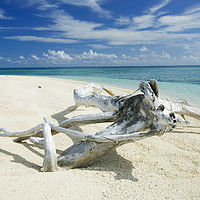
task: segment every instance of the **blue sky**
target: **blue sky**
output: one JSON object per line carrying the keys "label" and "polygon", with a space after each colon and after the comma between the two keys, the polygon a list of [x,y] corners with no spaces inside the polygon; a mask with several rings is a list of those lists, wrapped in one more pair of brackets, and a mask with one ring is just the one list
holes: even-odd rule
{"label": "blue sky", "polygon": [[105,66],[172,65],[193,65],[200,64],[200,4],[199,0],[0,0],[0,67],[51,67],[84,66]]}

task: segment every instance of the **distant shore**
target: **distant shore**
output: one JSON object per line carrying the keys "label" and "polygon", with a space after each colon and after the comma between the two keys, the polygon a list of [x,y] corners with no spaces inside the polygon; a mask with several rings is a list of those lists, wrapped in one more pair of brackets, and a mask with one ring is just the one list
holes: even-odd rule
{"label": "distant shore", "polygon": [[[199,149],[200,143],[200,128],[198,120],[187,118],[191,124],[177,126],[173,132],[166,133],[160,137],[156,136],[133,143],[124,145],[107,155],[99,161],[85,169],[76,169],[68,170],[62,169],[53,173],[41,173],[40,169],[42,165],[44,150],[34,146],[28,141],[21,143],[14,143],[11,138],[0,137],[0,161],[1,189],[0,198],[12,200],[17,199],[23,200],[28,199],[54,199],[58,200],[69,199],[77,200],[82,199],[111,200],[132,199],[136,199],[140,200],[145,199],[200,199],[200,167]],[[5,128],[11,131],[23,131],[43,122],[43,116],[55,124],[57,124],[65,119],[81,114],[99,113],[99,109],[81,107],[74,111],[69,113],[67,109],[74,104],[73,95],[73,90],[77,87],[87,83],[85,82],[54,78],[29,76],[12,76],[0,75],[0,128]],[[72,144],[72,140],[63,134],[59,134],[53,137],[56,147],[58,155]],[[87,125],[72,128],[87,133],[94,133],[106,127],[109,123]],[[118,88],[108,86],[116,95],[121,94],[130,94],[132,90]]]}

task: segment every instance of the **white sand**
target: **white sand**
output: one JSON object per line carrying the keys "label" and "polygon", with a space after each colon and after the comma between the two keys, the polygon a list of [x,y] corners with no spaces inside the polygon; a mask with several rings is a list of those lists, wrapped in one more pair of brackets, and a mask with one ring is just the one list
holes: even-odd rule
{"label": "white sand", "polygon": [[[46,199],[55,200],[68,199],[72,200],[87,199],[92,199],[99,200],[106,199],[123,200],[134,199],[138,200],[143,199],[148,200],[152,199],[159,200],[165,199],[186,200],[200,200],[200,122],[189,118],[190,124],[176,128],[173,132],[167,133],[160,137],[155,136],[147,139],[118,147],[117,152],[112,152],[88,168],[82,169],[60,170],[53,173],[43,173],[39,171],[42,165],[44,151],[32,145],[27,141],[20,143],[14,143],[11,138],[0,138],[0,178],[1,182],[0,199],[18,200]],[[43,117],[47,117],[51,121],[56,124],[61,121],[72,116],[85,113],[98,113],[99,109],[81,107],[68,115],[66,109],[74,104],[73,99],[73,89],[84,83],[74,81],[50,78],[34,77],[0,76],[0,127],[4,127],[11,131],[20,131],[28,129],[38,124],[43,122]],[[58,154],[71,145],[72,141],[64,134],[59,134],[53,137],[55,142]],[[88,133],[93,133],[109,124],[93,125],[82,126],[78,129]],[[127,94],[128,91],[120,89],[112,88],[116,94]]]}

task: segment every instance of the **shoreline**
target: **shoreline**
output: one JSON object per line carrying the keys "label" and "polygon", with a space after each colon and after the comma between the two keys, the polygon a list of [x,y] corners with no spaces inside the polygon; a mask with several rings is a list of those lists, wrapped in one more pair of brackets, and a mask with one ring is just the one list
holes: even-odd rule
{"label": "shoreline", "polygon": [[[191,105],[200,109],[200,103],[199,99],[200,97],[200,93],[198,92],[200,88],[200,86],[187,83],[184,87],[184,84],[180,83],[160,82],[158,80],[158,84],[160,93],[160,97],[163,98],[176,99],[176,98],[185,100]],[[25,75],[0,75],[0,77],[8,76],[11,77],[16,77],[14,76],[21,77],[46,78],[53,79],[64,80],[75,83],[86,84],[93,82],[98,85],[104,86],[109,88],[113,88],[113,90],[118,90],[119,87],[120,91],[124,91],[124,94],[128,94],[132,93],[138,89],[138,86],[141,80],[133,80],[129,83],[128,81],[127,86],[117,83],[119,84],[108,83],[108,82],[103,83],[97,79],[93,81],[85,80],[81,80],[75,79],[68,77],[62,76],[43,76],[37,75],[39,76]],[[180,88],[184,88],[184,89],[186,93],[182,94],[183,92],[184,91],[179,92]],[[170,85],[170,86],[167,91],[165,88],[165,84]],[[192,93],[188,94],[187,91],[190,91],[191,89]]]}
{"label": "shoreline", "polygon": [[[0,173],[2,182],[0,198],[5,199],[18,199],[22,200],[29,199],[54,199],[58,200],[69,199],[77,200],[81,198],[86,200],[94,198],[98,200],[106,199],[107,200],[136,199],[140,200],[145,199],[200,199],[200,167],[199,149],[200,143],[200,130],[199,121],[194,119],[189,118],[190,124],[178,126],[174,131],[166,133],[160,137],[156,136],[132,143],[120,146],[117,151],[113,151],[92,165],[86,168],[74,169],[67,170],[63,169],[53,173],[43,173],[39,171],[42,165],[44,152],[43,150],[33,145],[28,141],[21,143],[14,143],[11,138],[0,137]],[[7,76],[2,75],[0,78],[0,127],[5,128],[11,131],[23,131],[43,122],[43,117],[47,117],[52,123],[57,124],[65,119],[82,114],[98,113],[99,109],[81,107],[75,111],[69,113],[67,109],[74,104],[73,97],[73,90],[85,82],[62,79],[52,77],[24,76]],[[64,134],[58,134],[53,137],[57,151],[57,155],[73,144],[72,140]],[[108,122],[103,124],[87,125],[76,127],[73,129],[92,134],[108,126]],[[128,90],[108,86],[113,90],[115,94],[128,94]]]}

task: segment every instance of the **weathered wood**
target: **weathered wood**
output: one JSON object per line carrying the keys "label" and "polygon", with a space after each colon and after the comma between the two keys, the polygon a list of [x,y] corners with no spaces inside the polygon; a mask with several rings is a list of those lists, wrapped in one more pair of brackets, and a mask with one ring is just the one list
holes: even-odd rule
{"label": "weathered wood", "polygon": [[58,156],[58,164],[60,167],[73,168],[86,167],[105,155],[106,154],[117,147],[120,144],[111,142],[109,143],[101,143],[85,141],[81,141],[73,145],[67,149],[62,153]]}
{"label": "weathered wood", "polygon": [[20,132],[10,132],[5,129],[1,128],[0,131],[0,132],[4,132],[2,133],[0,133],[0,136],[3,137],[23,137],[21,138],[25,137],[29,137],[38,133],[42,128],[42,124],[40,124],[28,130]]}
{"label": "weathered wood", "polygon": [[185,119],[184,115],[200,120],[200,109],[194,107],[189,104],[184,100],[180,99],[173,99],[175,100],[166,99],[162,98],[164,99],[160,99],[160,103],[162,103],[168,111],[169,110],[175,112],[177,114],[185,121]]}
{"label": "weathered wood", "polygon": [[119,106],[116,102],[117,96],[116,97],[101,95],[97,94],[100,93],[102,90],[103,89],[99,86],[94,85],[96,84],[91,83],[90,85],[84,86],[79,87],[74,90],[74,100],[75,102],[77,107],[83,105],[86,107],[96,107],[100,109],[105,112],[108,112],[118,110]]}
{"label": "weathered wood", "polygon": [[153,130],[143,132],[124,135],[117,136],[115,135],[111,135],[104,139],[108,139],[111,141],[106,143],[102,142],[81,141],[73,145],[67,149],[61,154],[58,157],[58,165],[61,167],[73,168],[86,167],[102,157],[119,146],[123,144],[131,142],[153,136],[153,135],[158,134],[157,129]]}
{"label": "weathered wood", "polygon": [[35,144],[41,147],[44,147],[44,140],[39,140],[39,139],[34,137],[30,137],[29,140],[31,142],[34,144]]}
{"label": "weathered wood", "polygon": [[[56,126],[52,124],[50,124],[52,130],[55,130],[59,132],[64,133],[69,136],[73,136],[79,138],[80,140],[91,141],[101,143],[108,143],[112,142],[114,143],[127,141],[135,141],[146,138],[147,137],[152,136],[159,133],[159,129],[157,128],[153,129],[148,131],[134,132],[128,134],[114,135],[104,134],[106,135],[96,135],[98,134],[93,135],[87,134],[80,132]],[[38,140],[35,138],[36,139],[30,140],[34,143],[41,145],[43,145],[43,141],[42,140]],[[161,125],[160,130],[162,130],[161,127],[163,128]]]}
{"label": "weathered wood", "polygon": [[[117,113],[118,112],[105,112],[101,113],[93,114],[83,115],[79,115],[66,120],[59,124],[59,126],[64,128],[68,128],[72,126],[81,125],[91,124],[100,123],[109,122],[113,122],[119,117]],[[26,136],[28,137],[20,137],[13,140],[16,142],[21,142],[24,140],[30,139],[28,138],[31,136]],[[42,131],[37,131],[39,132],[35,134],[35,137],[43,137],[43,135]],[[58,131],[56,131],[55,129],[53,130],[52,131],[52,136],[60,132]],[[37,143],[36,141],[34,142],[33,140],[33,143]],[[14,137],[16,137],[15,135]]]}
{"label": "weathered wood", "polygon": [[[116,148],[120,145],[128,142],[132,142],[138,140],[158,134],[163,134],[167,127],[167,123],[160,123],[160,120],[164,120],[164,115],[155,115],[161,111],[156,111],[152,110],[153,104],[143,95],[136,95],[129,98],[124,101],[124,107],[120,109],[120,118],[116,120],[113,124],[102,130],[98,132],[93,136],[85,136],[84,140],[91,140],[95,141],[96,136],[98,136],[98,142],[83,141],[73,145],[67,149],[58,157],[58,166],[65,166],[69,168],[81,167],[86,166],[92,163],[106,154],[112,149]],[[138,132],[138,131],[146,128],[152,129],[148,131]],[[151,111],[155,111],[154,115]],[[104,142],[108,142],[105,145]],[[146,119],[150,118],[150,120]]]}
{"label": "weathered wood", "polygon": [[[145,94],[143,95],[147,96],[153,100],[156,107],[157,107],[160,105],[164,105],[166,111],[167,110],[173,112],[177,114],[176,117],[178,118],[179,122],[184,123],[186,122],[184,115],[200,120],[200,109],[194,107],[189,104],[188,103],[186,100],[182,99],[176,99],[172,100],[168,98],[160,98],[159,95],[158,84],[156,80],[152,79],[149,83],[141,82],[139,88],[140,86],[140,90]],[[149,84],[149,87],[148,85]]]}
{"label": "weathered wood", "polygon": [[48,123],[45,123],[41,126],[43,127],[44,141],[44,146],[45,150],[44,155],[43,167],[41,169],[42,172],[52,172],[57,170],[57,161],[55,145],[53,141],[53,139],[51,133],[51,129]]}
{"label": "weathered wood", "polygon": [[66,128],[76,125],[80,125],[91,124],[98,123],[111,122],[115,121],[118,117],[118,114],[115,112],[104,112],[102,113],[93,114],[83,115],[79,115],[66,120],[62,122],[59,126]]}
{"label": "weathered wood", "polygon": [[[159,92],[158,85],[156,80],[151,80],[147,83],[142,81],[139,85],[139,90],[143,93],[135,95],[135,93],[129,95],[117,96],[113,96],[114,94],[106,88],[97,86],[93,83],[87,86],[82,86],[74,90],[74,99],[76,104],[73,108],[75,109],[81,105],[88,107],[91,106],[96,107],[103,111],[102,113],[86,115],[81,115],[73,117],[64,121],[57,127],[46,120],[44,124],[41,124],[29,130],[21,132],[9,132],[4,129],[0,129],[0,136],[9,137],[18,137],[15,141],[21,141],[29,138],[30,141],[36,144],[43,146],[45,150],[43,166],[42,171],[55,171],[57,168],[57,164],[69,168],[84,167],[94,162],[112,150],[125,143],[132,142],[156,135],[160,136],[165,132],[174,129],[177,122],[186,123],[184,116],[185,114],[200,120],[200,110],[191,106],[184,101],[176,100],[163,99],[159,97]],[[74,136],[79,138],[79,142],[66,149],[61,155],[56,158],[56,152],[54,143],[52,138],[52,134],[57,134],[59,131],[69,136]],[[99,131],[92,135],[69,129],[72,126],[99,123],[103,123],[104,122],[113,122],[109,126]],[[110,96],[100,95],[102,90],[106,91]],[[44,137],[44,140],[40,140],[34,137]]]}

